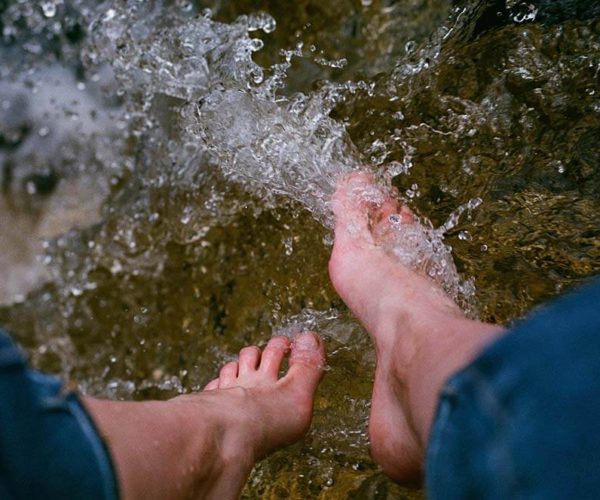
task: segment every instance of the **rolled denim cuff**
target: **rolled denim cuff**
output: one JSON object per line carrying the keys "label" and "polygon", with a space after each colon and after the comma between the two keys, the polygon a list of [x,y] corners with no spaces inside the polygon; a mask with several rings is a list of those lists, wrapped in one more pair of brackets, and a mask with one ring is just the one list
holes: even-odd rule
{"label": "rolled denim cuff", "polygon": [[118,490],[114,465],[106,443],[102,440],[101,435],[97,427],[76,393],[69,393],[65,398],[70,412],[77,421],[83,434],[89,443],[98,465],[104,495],[107,500],[118,500]]}
{"label": "rolled denim cuff", "polygon": [[600,279],[536,311],[490,345],[472,362],[449,380],[442,392],[428,445],[426,478],[428,498],[459,499],[468,498],[507,499],[597,498],[600,490],[600,434],[597,430],[600,419]]}
{"label": "rolled denim cuff", "polygon": [[62,382],[58,379],[27,368],[25,355],[12,341],[7,334],[0,329],[0,497],[17,499],[42,498],[49,500],[69,498],[83,498],[93,500],[116,500],[118,496],[117,482],[110,455],[93,421],[75,393],[64,393]]}

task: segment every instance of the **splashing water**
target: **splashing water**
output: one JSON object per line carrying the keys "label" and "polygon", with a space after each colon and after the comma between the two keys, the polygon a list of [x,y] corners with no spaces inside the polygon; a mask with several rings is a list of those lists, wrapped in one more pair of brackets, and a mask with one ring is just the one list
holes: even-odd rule
{"label": "splashing water", "polygon": [[[138,105],[142,106],[140,135],[150,136],[159,145],[161,128],[153,129],[156,119],[152,114],[153,103],[163,95],[177,99],[180,106],[176,126],[181,140],[193,154],[182,161],[197,163],[188,168],[198,168],[197,155],[205,151],[224,177],[272,205],[282,198],[290,198],[300,203],[325,225],[332,228],[332,217],[327,203],[335,190],[336,180],[364,164],[350,142],[344,125],[329,117],[333,108],[349,94],[368,89],[366,82],[338,84],[328,83],[319,90],[308,94],[297,93],[286,99],[276,91],[283,86],[294,56],[303,56],[302,43],[294,50],[282,52],[285,60],[269,69],[270,76],[265,79],[265,71],[252,61],[252,54],[263,47],[262,40],[248,36],[255,30],[272,31],[276,22],[268,15],[244,16],[229,26],[212,21],[208,14],[194,18],[184,15],[165,16],[160,5],[130,7],[116,4],[93,23],[94,47],[87,52],[88,60],[94,62],[111,61],[116,76],[124,88],[137,90],[142,96],[126,96],[128,108],[134,116]],[[425,269],[428,275],[440,283],[455,299],[472,297],[472,284],[462,282],[452,261],[451,249],[443,243],[444,227],[435,231],[425,218],[423,224],[408,231],[399,227],[387,244],[403,264]],[[170,151],[173,166],[182,163],[181,152]],[[187,219],[197,219],[201,214],[190,213]]]}
{"label": "splashing water", "polygon": [[597,22],[582,20],[543,25],[548,13],[511,1],[497,17],[498,2],[431,0],[388,2],[326,2],[262,3],[273,14],[254,14],[256,1],[108,1],[74,0],[61,2],[5,2],[0,5],[0,211],[0,271],[3,277],[0,322],[12,328],[29,351],[35,365],[76,381],[82,391],[114,398],[164,398],[202,387],[242,345],[262,342],[273,331],[293,335],[297,329],[318,329],[327,339],[330,368],[316,405],[315,430],[306,442],[258,466],[245,495],[251,498],[289,494],[299,497],[393,498],[405,494],[382,477],[368,457],[366,431],[374,356],[367,336],[345,310],[325,277],[333,219],[327,205],[339,176],[362,168],[371,170],[378,184],[360,196],[376,203],[392,192],[418,214],[416,225],[394,221],[384,245],[402,264],[418,268],[439,282],[464,308],[470,309],[475,283],[460,277],[476,276],[481,315],[490,322],[511,320],[538,301],[600,270],[598,249],[600,108],[597,74],[600,61]]}

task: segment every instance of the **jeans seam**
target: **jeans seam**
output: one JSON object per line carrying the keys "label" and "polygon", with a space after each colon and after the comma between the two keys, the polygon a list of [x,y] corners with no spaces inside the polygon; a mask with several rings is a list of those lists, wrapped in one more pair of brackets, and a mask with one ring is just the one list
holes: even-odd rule
{"label": "jeans seam", "polygon": [[65,399],[71,413],[78,423],[83,433],[90,444],[94,455],[102,476],[102,480],[104,495],[107,500],[118,500],[118,491],[116,485],[116,476],[109,453],[99,435],[89,416],[74,393],[70,393]]}
{"label": "jeans seam", "polygon": [[[473,410],[486,418],[490,418],[492,422],[507,421],[507,413],[497,394],[493,383],[476,367],[470,367],[451,378],[441,392],[438,407],[432,428],[427,454],[427,468],[433,470],[440,469],[443,464],[437,465],[448,426],[452,424],[452,400],[462,392],[467,384],[471,384],[473,388],[472,394],[467,396],[474,408]],[[497,424],[490,437],[493,450],[500,450],[503,467],[492,472],[502,479],[497,484],[502,484],[510,498],[516,498],[518,494],[518,483],[514,465],[514,460],[506,439],[499,438],[497,430],[506,426]]]}

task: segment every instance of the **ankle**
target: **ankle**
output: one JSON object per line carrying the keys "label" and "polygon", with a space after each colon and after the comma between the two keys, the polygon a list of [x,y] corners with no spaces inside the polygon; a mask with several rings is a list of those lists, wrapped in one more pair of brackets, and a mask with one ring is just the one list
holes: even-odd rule
{"label": "ankle", "polygon": [[421,330],[421,336],[415,336],[414,355],[404,372],[404,382],[406,389],[406,407],[421,446],[426,448],[440,393],[449,379],[472,362],[485,348],[504,332],[503,327],[464,318],[445,317],[444,322],[439,322],[434,318],[429,330]]}
{"label": "ankle", "polygon": [[[181,451],[183,473],[181,479],[182,491],[185,491],[184,498],[237,498],[255,462],[255,453],[252,436],[256,437],[256,429],[253,433],[247,428],[248,420],[241,411],[234,411],[223,402],[225,398],[220,394],[201,393],[197,395],[176,398],[177,404],[188,406],[184,411],[181,405],[175,410],[182,416],[181,425],[185,433],[189,438],[185,449]],[[238,391],[237,387],[227,391]]]}

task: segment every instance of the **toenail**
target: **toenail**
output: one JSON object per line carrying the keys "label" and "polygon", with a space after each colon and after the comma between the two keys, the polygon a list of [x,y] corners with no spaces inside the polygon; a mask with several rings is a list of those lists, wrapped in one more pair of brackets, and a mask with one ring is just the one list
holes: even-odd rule
{"label": "toenail", "polygon": [[307,334],[300,335],[294,339],[293,343],[294,345],[294,349],[299,350],[316,350],[320,347],[316,338],[311,332]]}

